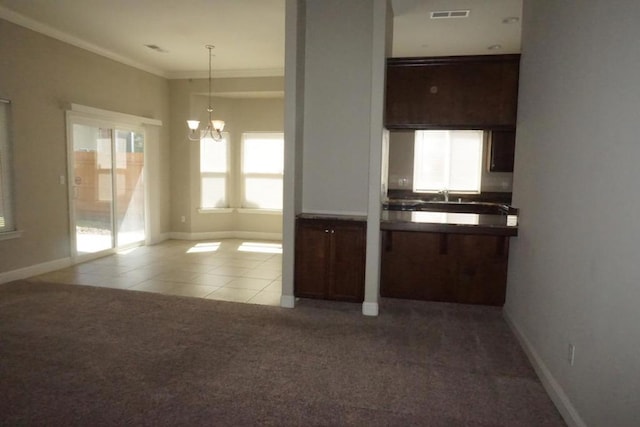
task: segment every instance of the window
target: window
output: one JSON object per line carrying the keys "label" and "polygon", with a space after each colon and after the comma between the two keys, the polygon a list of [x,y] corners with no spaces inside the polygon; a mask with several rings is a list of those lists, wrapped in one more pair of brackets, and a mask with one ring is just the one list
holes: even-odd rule
{"label": "window", "polygon": [[200,140],[200,163],[201,185],[201,208],[206,209],[225,208],[229,206],[228,193],[229,161],[229,134],[224,132],[220,141],[206,138]]}
{"label": "window", "polygon": [[284,133],[244,133],[242,140],[242,172],[243,190],[242,207],[247,208],[277,210],[282,210],[283,200]]}
{"label": "window", "polygon": [[9,101],[0,99],[0,233],[7,233],[15,231],[15,225],[13,215],[12,169],[11,146],[9,126],[10,105]]}
{"label": "window", "polygon": [[483,130],[428,130],[428,131],[415,131],[414,174],[414,192],[435,192],[442,191],[479,193],[481,188],[481,172],[483,145]]}

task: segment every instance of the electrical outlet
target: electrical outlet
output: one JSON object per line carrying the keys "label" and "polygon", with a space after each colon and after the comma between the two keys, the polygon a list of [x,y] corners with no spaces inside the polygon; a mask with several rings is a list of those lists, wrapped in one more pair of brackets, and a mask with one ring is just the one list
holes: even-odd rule
{"label": "electrical outlet", "polygon": [[572,366],[574,365],[575,351],[575,345],[569,343],[568,347],[567,360],[571,367]]}
{"label": "electrical outlet", "polygon": [[186,222],[186,218],[184,215],[180,217],[181,222],[184,223]]}

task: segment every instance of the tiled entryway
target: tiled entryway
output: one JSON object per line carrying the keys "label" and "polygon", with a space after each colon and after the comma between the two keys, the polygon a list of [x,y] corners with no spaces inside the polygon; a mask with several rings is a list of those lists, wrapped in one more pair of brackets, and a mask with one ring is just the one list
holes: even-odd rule
{"label": "tiled entryway", "polygon": [[281,293],[281,273],[282,251],[280,242],[252,241],[233,239],[194,242],[193,241],[169,240],[158,245],[133,248],[119,253],[35,277],[30,279],[62,283],[107,287],[220,300],[267,305],[279,305]]}

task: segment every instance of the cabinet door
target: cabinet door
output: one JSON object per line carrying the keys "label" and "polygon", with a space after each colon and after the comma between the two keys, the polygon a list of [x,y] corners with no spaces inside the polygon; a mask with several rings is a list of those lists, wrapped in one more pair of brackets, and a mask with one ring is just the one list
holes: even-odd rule
{"label": "cabinet door", "polygon": [[298,220],[296,230],[295,269],[295,281],[294,292],[295,296],[315,298],[325,298],[327,295],[327,286],[329,277],[330,233],[329,225],[323,222]]}
{"label": "cabinet door", "polygon": [[449,244],[449,235],[441,233],[411,232],[396,231],[385,231],[383,235],[383,248],[381,272],[381,296],[389,297],[437,301],[453,301],[453,292],[448,260]]}
{"label": "cabinet door", "polygon": [[511,130],[512,131],[492,131],[491,136],[491,145],[489,170],[492,172],[513,172],[514,166],[515,142],[515,131]]}
{"label": "cabinet door", "polygon": [[329,296],[333,299],[358,302],[362,302],[364,298],[365,266],[366,258],[366,226],[361,223],[335,223],[331,231],[331,270]]}
{"label": "cabinet door", "polygon": [[483,58],[425,58],[390,60],[387,69],[385,124],[388,128],[422,128],[426,127],[445,128],[473,127],[484,128],[502,126],[515,126],[516,121],[519,60],[517,56]]}
{"label": "cabinet door", "polygon": [[462,303],[495,305],[500,306],[504,304],[505,298],[508,260],[508,236],[460,235],[450,235],[451,260],[455,281],[453,288],[455,301]]}
{"label": "cabinet door", "polygon": [[455,104],[452,97],[452,90],[456,85],[450,81],[451,77],[447,71],[447,67],[440,64],[427,66],[388,66],[387,71],[386,102],[385,123],[389,128],[394,125],[431,124],[446,124],[454,118],[449,116],[455,112],[453,107]]}

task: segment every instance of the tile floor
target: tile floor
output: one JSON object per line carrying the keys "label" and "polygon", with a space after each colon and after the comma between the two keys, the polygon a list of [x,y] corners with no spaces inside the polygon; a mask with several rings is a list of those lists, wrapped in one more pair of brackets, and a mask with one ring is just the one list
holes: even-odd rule
{"label": "tile floor", "polygon": [[54,282],[116,288],[219,300],[279,306],[281,293],[281,265],[282,259],[280,242],[250,241],[234,239],[211,241],[193,241],[171,240],[152,246],[143,246],[38,276],[31,279]]}

